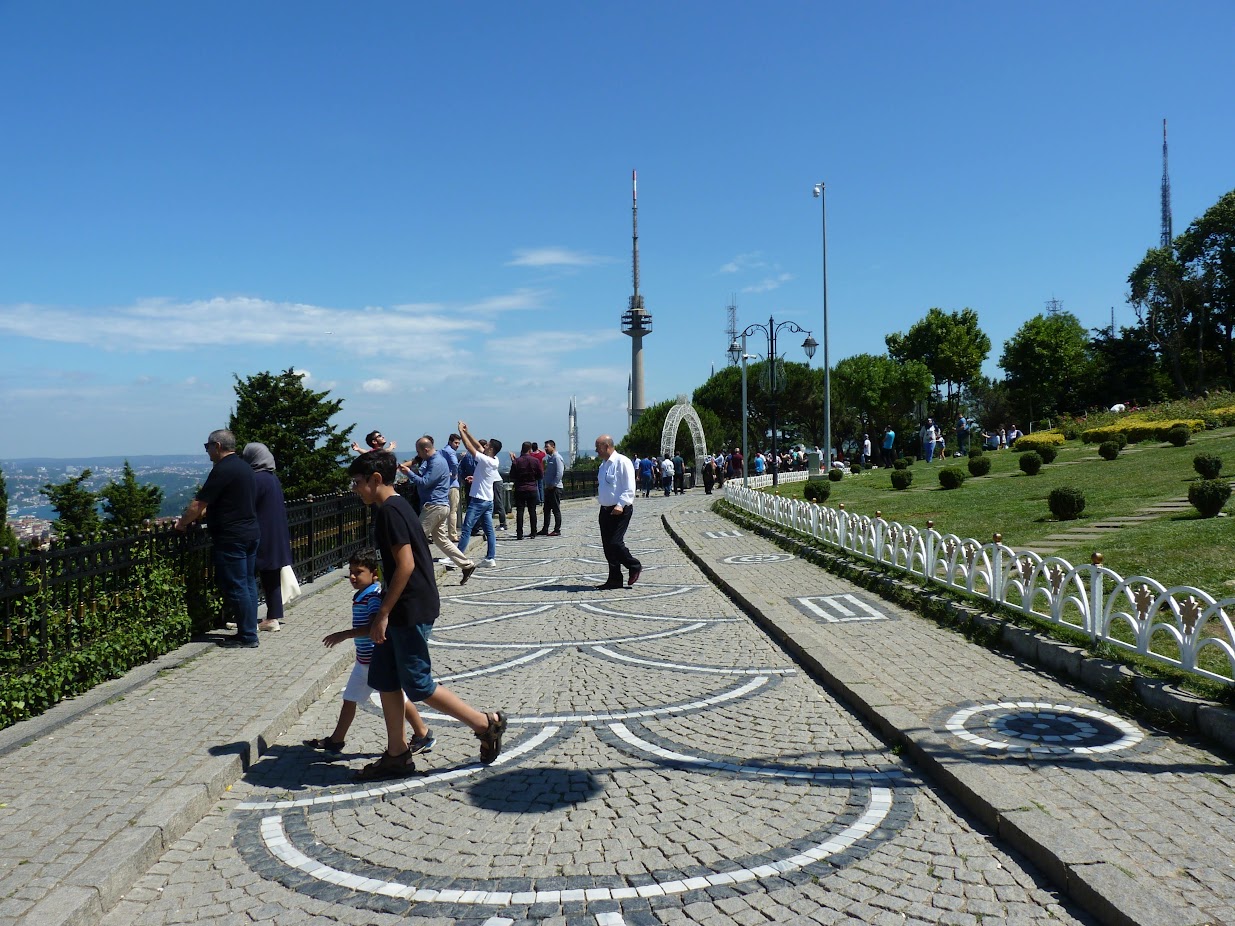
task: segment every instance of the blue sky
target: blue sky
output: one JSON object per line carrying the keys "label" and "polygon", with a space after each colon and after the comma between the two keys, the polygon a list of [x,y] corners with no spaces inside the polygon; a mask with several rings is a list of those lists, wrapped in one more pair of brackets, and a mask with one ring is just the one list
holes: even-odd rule
{"label": "blue sky", "polygon": [[294,367],[344,401],[343,422],[382,430],[408,448],[419,433],[445,434],[459,418],[506,441],[565,439],[568,399],[578,396],[581,448],[601,432],[623,433],[631,344],[618,328],[630,291],[630,170],[639,169],[641,288],[656,329],[644,343],[648,404],[691,390],[725,362],[725,305],[736,293],[740,322],[792,319],[822,335],[820,210],[811,185],[826,181],[831,359],[884,350],[883,334],[907,328],[933,306],[975,309],[994,344],[989,374],[1005,340],[1053,296],[1091,328],[1134,319],[1125,301],[1127,274],[1158,237],[1162,118],[1169,118],[1176,231],[1235,186],[1235,21],[1229,2],[1157,3],[323,3],[0,2],[0,457],[192,452],[232,407],[232,376]]}

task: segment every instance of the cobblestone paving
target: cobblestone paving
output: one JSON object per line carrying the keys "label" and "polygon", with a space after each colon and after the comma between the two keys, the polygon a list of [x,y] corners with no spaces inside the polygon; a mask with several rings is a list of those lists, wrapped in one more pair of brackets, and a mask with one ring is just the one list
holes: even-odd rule
{"label": "cobblestone paving", "polygon": [[[970,644],[960,635],[901,609],[796,557],[767,567],[716,566],[718,574],[764,608],[801,610],[797,597],[855,594],[900,620],[815,624],[832,650],[868,675],[887,702],[908,709],[937,732],[953,736],[958,755],[970,761],[996,765],[1010,785],[1039,796],[1038,808],[1052,817],[1093,833],[1120,855],[1119,866],[1147,876],[1197,922],[1235,923],[1235,813],[1235,767],[1197,742],[1144,729],[1083,692],[1001,654]],[[702,533],[733,522],[702,517],[680,524],[696,553],[712,564],[727,555],[782,552],[768,541],[743,529],[741,539],[709,540]]]}
{"label": "cobblestone paving", "polygon": [[[438,741],[415,778],[360,787],[348,775],[382,749],[378,715],[361,711],[343,754],[333,761],[300,745],[301,739],[330,732],[338,710],[338,686],[326,693],[221,802],[163,857],[104,919],[109,926],[173,923],[375,923],[569,924],[942,923],[1087,923],[1028,865],[976,830],[762,634],[670,543],[657,516],[670,507],[699,510],[703,495],[638,501],[630,540],[646,571],[634,590],[592,591],[605,576],[590,506],[568,505],[566,537],[500,543],[497,569],[479,571],[464,589],[450,575],[443,580],[444,612],[434,631],[435,670],[457,693],[478,707],[506,709],[511,724],[502,758],[487,769],[476,764],[476,739],[455,721],[428,715]],[[346,617],[347,593],[330,593],[341,619]]]}

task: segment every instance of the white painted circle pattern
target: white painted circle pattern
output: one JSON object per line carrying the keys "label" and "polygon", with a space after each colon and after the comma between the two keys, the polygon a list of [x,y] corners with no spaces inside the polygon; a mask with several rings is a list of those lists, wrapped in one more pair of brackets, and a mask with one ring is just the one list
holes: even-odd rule
{"label": "white painted circle pattern", "polygon": [[755,554],[740,554],[727,557],[721,560],[722,563],[730,565],[761,565],[785,562],[795,559],[794,554],[778,553],[757,553]]}
{"label": "white painted circle pattern", "polygon": [[1026,700],[1010,701],[967,707],[953,713],[946,721],[947,732],[974,746],[1011,755],[1032,758],[1091,758],[1132,748],[1144,740],[1144,734],[1129,722],[1115,715],[1073,705]]}

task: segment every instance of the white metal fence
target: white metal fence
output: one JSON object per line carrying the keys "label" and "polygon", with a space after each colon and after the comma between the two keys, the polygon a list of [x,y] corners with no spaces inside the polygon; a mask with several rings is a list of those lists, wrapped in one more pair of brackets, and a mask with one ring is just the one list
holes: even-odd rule
{"label": "white metal fence", "polygon": [[[1102,564],[1100,555],[1090,564],[1075,566],[1061,558],[1010,548],[996,538],[989,542],[947,534],[756,491],[771,484],[771,476],[752,477],[745,489],[737,479],[725,482],[725,500],[760,519],[809,535],[821,543],[867,560],[990,600],[1086,633],[1090,637],[1210,679],[1230,683],[1235,680],[1235,633],[1230,612],[1235,609],[1235,596],[1218,599],[1201,589],[1189,586],[1167,587],[1148,576],[1123,577]],[[804,482],[807,472],[781,474],[780,482]]]}

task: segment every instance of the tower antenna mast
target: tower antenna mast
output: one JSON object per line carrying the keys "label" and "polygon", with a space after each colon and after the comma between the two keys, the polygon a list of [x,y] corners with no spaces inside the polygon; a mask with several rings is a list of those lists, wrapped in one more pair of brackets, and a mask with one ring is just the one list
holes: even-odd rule
{"label": "tower antenna mast", "polygon": [[639,262],[637,216],[637,172],[632,169],[632,271],[633,291],[627,311],[621,316],[622,332],[632,338],[632,368],[629,391],[629,419],[632,426],[645,411],[642,338],[646,334],[650,334],[652,330],[652,315],[645,311],[643,298],[639,291]]}
{"label": "tower antenna mast", "polygon": [[1163,170],[1161,184],[1161,240],[1160,247],[1167,250],[1171,248],[1173,240],[1171,197],[1168,167],[1167,121],[1163,119],[1163,145],[1162,150]]}
{"label": "tower antenna mast", "polygon": [[[731,294],[730,300],[726,310],[727,314],[726,343],[726,351],[728,350],[728,346],[736,343],[738,338],[736,294]],[[730,365],[734,366],[738,364],[738,360],[730,358]]]}

